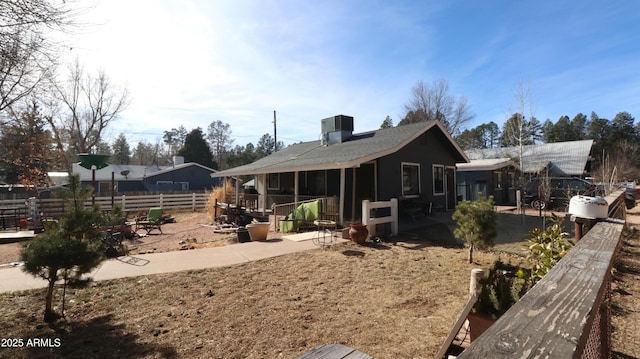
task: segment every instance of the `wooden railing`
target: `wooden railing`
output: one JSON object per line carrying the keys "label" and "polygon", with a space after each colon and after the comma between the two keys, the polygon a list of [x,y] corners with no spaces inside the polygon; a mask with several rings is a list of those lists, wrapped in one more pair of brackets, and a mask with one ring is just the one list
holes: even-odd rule
{"label": "wooden railing", "polygon": [[272,205],[272,212],[277,224],[279,219],[282,219],[291,213],[301,204],[311,202],[317,200],[322,200],[321,209],[321,219],[327,219],[337,221],[339,216],[338,205],[338,198],[334,196],[332,197],[316,197],[289,203],[278,204]]}
{"label": "wooden railing", "polygon": [[611,328],[610,305],[612,269],[617,252],[620,246],[622,230],[624,226],[624,192],[619,191],[606,198],[610,208],[610,219],[596,223],[565,257],[494,324],[457,357],[461,359],[470,358],[610,358],[610,338]]}

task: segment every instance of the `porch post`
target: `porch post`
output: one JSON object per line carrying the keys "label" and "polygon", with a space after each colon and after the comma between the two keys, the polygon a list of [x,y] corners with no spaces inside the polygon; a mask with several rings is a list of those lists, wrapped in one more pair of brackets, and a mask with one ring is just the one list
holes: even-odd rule
{"label": "porch post", "polygon": [[357,221],[355,211],[356,213],[356,180],[357,182],[356,173],[356,167],[352,168],[352,212],[351,220],[353,221]]}
{"label": "porch post", "polygon": [[237,208],[240,208],[239,197],[239,185],[240,179],[236,177],[235,188],[235,203]]}
{"label": "porch post", "polygon": [[297,203],[299,202],[299,173],[300,172],[296,171],[294,173],[294,202]]}
{"label": "porch post", "polygon": [[340,187],[339,208],[339,217],[340,223],[344,225],[344,215],[345,195],[345,186],[346,178],[345,173],[346,169],[341,167],[340,172]]}
{"label": "porch post", "polygon": [[225,175],[223,178],[222,188],[223,186],[223,203],[227,203],[227,200],[226,195],[227,197],[226,188],[227,178]]}
{"label": "porch post", "polygon": [[267,208],[267,191],[268,187],[266,182],[266,178],[267,174],[266,173],[260,175],[262,184],[262,195],[261,193],[262,200],[263,216],[267,215],[266,214]]}

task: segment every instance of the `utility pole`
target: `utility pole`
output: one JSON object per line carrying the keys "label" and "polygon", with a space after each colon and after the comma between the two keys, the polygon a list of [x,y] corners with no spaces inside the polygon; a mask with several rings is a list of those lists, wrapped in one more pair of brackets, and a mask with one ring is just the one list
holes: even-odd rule
{"label": "utility pole", "polygon": [[273,152],[275,153],[277,150],[277,140],[276,123],[276,112],[274,109],[273,114],[274,134],[274,147]]}

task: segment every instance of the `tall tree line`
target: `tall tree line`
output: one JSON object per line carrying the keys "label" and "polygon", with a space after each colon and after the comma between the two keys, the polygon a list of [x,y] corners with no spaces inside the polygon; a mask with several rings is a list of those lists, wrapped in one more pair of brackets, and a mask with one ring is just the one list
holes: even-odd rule
{"label": "tall tree line", "polygon": [[160,166],[173,164],[173,156],[183,156],[185,162],[194,162],[218,170],[230,168],[250,163],[283,148],[284,144],[280,141],[276,144],[272,136],[267,133],[262,136],[256,144],[250,143],[243,145],[234,145],[230,125],[219,121],[214,121],[208,126],[206,134],[201,127],[188,130],[182,126],[163,131],[163,142],[153,144],[140,140],[134,147],[128,143],[125,135],[121,133],[111,145],[105,144],[101,146],[102,150],[101,154],[111,155],[110,163],[117,164],[148,165],[156,165]]}

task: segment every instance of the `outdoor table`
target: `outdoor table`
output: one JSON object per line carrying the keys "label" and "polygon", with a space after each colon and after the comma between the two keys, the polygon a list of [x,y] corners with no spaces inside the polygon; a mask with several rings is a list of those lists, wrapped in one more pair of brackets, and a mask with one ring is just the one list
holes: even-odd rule
{"label": "outdoor table", "polygon": [[314,224],[317,228],[317,233],[313,240],[314,244],[324,247],[327,246],[332,246],[333,242],[334,233],[336,229],[336,222],[329,220],[315,220]]}

